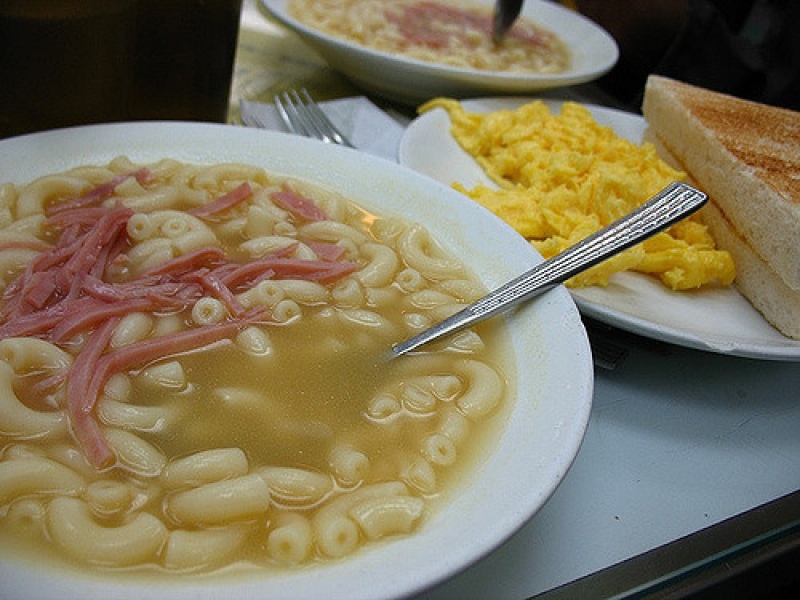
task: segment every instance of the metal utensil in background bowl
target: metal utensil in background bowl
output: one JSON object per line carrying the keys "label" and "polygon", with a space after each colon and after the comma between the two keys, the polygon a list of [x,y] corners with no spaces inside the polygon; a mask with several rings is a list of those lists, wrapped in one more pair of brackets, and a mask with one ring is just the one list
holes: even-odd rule
{"label": "metal utensil in background bowl", "polygon": [[[580,447],[589,418],[593,386],[593,371],[589,345],[577,310],[566,289],[556,288],[536,302],[527,304],[505,318],[514,355],[508,373],[513,374],[516,393],[503,433],[474,474],[441,509],[433,512],[416,533],[363,549],[352,556],[306,568],[274,574],[143,579],[119,573],[91,575],[24,561],[0,541],[0,576],[4,598],[61,599],[65,597],[172,600],[220,597],[257,597],[261,600],[321,596],[329,599],[394,598],[417,593],[455,575],[503,543],[540,509],[566,474]],[[489,290],[497,287],[542,259],[528,243],[495,216],[450,188],[396,164],[343,147],[276,132],[211,124],[142,122],[83,127],[8,139],[0,142],[0,181],[19,183],[78,165],[104,163],[122,154],[141,164],[169,157],[188,162],[214,163],[232,161],[262,166],[270,172],[297,177],[336,191],[380,215],[396,215],[424,224],[447,249],[464,259]]]}
{"label": "metal utensil in background bowl", "polygon": [[[463,97],[504,94],[524,94],[587,82],[596,79],[610,70],[618,60],[618,49],[615,41],[607,32],[582,15],[555,3],[538,0],[527,0],[520,13],[557,34],[568,46],[572,54],[572,64],[565,72],[554,74],[535,74],[507,73],[455,67],[418,60],[378,51],[324,33],[300,22],[288,13],[289,0],[259,0],[264,9],[278,21],[296,33],[331,66],[365,90],[399,103],[414,105],[437,96]],[[491,8],[494,0],[472,0],[477,4],[484,4]]]}
{"label": "metal utensil in background bowl", "polygon": [[518,17],[521,11],[524,0],[495,0],[492,24],[492,38],[495,44],[499,44]]}

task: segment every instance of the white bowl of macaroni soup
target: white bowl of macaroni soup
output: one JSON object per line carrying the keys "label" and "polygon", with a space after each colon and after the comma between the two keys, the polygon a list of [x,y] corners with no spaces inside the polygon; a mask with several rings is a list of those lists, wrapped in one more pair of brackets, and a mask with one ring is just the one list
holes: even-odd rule
{"label": "white bowl of macaroni soup", "polygon": [[393,3],[376,0],[261,0],[261,4],[273,17],[296,33],[331,65],[363,89],[395,102],[417,104],[437,96],[464,97],[503,94],[523,94],[582,83],[598,78],[612,68],[618,57],[617,45],[608,33],[588,19],[555,3],[536,0],[528,0],[522,8],[521,17],[498,46],[491,39],[492,0],[399,0]]}
{"label": "white bowl of macaroni soup", "polygon": [[180,123],[92,125],[0,141],[0,254],[3,294],[0,303],[0,578],[4,598],[194,598],[198,597],[405,598],[447,579],[499,546],[537,512],[564,477],[580,446],[589,416],[593,381],[589,347],[577,310],[566,291],[559,288],[514,312],[390,362],[385,357],[389,347],[443,318],[542,259],[503,222],[449,188],[388,161],[295,136],[227,126]]}

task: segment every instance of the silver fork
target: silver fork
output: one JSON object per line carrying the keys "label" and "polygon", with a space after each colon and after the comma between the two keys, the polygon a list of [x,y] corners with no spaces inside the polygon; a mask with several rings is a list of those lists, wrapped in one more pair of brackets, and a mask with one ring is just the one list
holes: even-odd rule
{"label": "silver fork", "polygon": [[311,97],[306,89],[302,88],[299,92],[295,90],[287,91],[274,97],[275,106],[288,129],[293,133],[318,139],[327,143],[333,143],[353,148],[354,146],[336,127]]}

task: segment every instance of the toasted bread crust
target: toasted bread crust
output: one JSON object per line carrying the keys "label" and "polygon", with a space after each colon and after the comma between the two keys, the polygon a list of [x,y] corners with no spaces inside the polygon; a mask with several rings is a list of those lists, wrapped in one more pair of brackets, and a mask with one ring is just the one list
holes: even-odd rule
{"label": "toasted bread crust", "polygon": [[654,84],[668,87],[689,112],[704,126],[713,132],[719,141],[737,158],[754,169],[758,177],[777,191],[790,203],[800,204],[800,113],[786,109],[769,106],[714,92],[678,81],[653,76]]}
{"label": "toasted bread crust", "polygon": [[790,289],[768,264],[761,259],[738,233],[730,222],[712,200],[702,210],[700,215],[721,247],[729,251],[733,257],[737,268],[737,276],[734,284],[743,296],[777,329],[786,336],[795,339],[800,339],[800,293]]}
{"label": "toasted bread crust", "polygon": [[650,76],[645,92],[643,111],[646,121],[665,149],[675,157],[683,169],[711,196],[742,237],[775,270],[791,289],[800,292],[800,113],[730,97],[658,76]]}
{"label": "toasted bread crust", "polygon": [[[739,233],[712,197],[698,214],[709,229],[719,248],[729,251],[734,259],[737,273],[734,285],[738,290],[765,319],[784,335],[796,339],[800,339],[800,292],[791,289],[769,264],[762,259]],[[648,127],[643,140],[654,145],[662,159],[675,168],[684,169],[676,157],[670,153],[652,129]],[[693,185],[699,185],[688,174],[687,181]]]}

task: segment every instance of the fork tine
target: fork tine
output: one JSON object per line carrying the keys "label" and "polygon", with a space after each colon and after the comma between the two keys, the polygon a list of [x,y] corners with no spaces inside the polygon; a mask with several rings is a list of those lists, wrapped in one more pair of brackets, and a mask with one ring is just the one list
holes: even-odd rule
{"label": "fork tine", "polygon": [[292,95],[297,96],[295,91],[291,96],[289,92],[283,92],[283,95],[275,97],[276,105],[289,130],[293,133],[309,137],[321,139],[320,135],[315,129],[310,126],[303,110],[298,100]]}
{"label": "fork tine", "polygon": [[320,129],[314,121],[307,106],[296,90],[292,90],[284,93],[284,98],[289,103],[290,113],[293,112],[296,119],[296,123],[303,134],[309,137],[313,137],[325,142],[333,141],[326,135],[325,131]]}
{"label": "fork tine", "polygon": [[274,98],[274,102],[281,118],[289,131],[295,134],[303,134],[303,132],[299,131],[296,126],[294,120],[290,116],[283,99],[278,94]]}
{"label": "fork tine", "polygon": [[295,97],[299,99],[304,107],[308,110],[308,115],[315,128],[323,135],[332,139],[333,142],[350,147],[354,147],[352,143],[344,136],[311,97],[306,89],[302,88],[299,95],[295,90]]}
{"label": "fork tine", "polygon": [[301,94],[294,90],[275,96],[274,101],[279,114],[289,130],[293,133],[315,138],[328,143],[333,143],[353,147],[352,143],[340,132],[310,96],[304,87]]}

